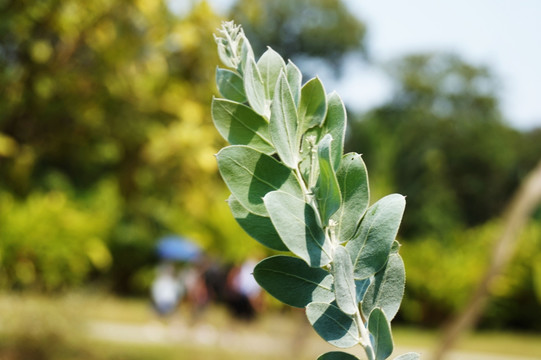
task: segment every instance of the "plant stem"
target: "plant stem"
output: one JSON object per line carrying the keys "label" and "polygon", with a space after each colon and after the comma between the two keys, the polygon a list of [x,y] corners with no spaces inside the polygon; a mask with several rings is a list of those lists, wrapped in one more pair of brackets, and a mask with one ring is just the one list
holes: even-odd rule
{"label": "plant stem", "polygon": [[304,194],[305,201],[311,205],[316,214],[316,219],[318,224],[322,229],[326,230],[326,227],[323,226],[321,218],[317,204],[313,193],[306,185],[304,181],[298,164],[295,168],[295,174],[298,181]]}
{"label": "plant stem", "polygon": [[308,197],[310,194],[306,185],[304,181],[301,173],[299,167],[300,164],[298,164],[295,168],[295,174],[298,181],[304,194],[305,198],[305,200],[309,201]]}
{"label": "plant stem", "polygon": [[360,314],[360,313],[359,309],[355,314],[355,321],[357,325],[359,331],[360,337],[361,335],[360,343],[363,347],[369,360],[374,360],[375,356],[374,351],[371,344],[369,336],[369,333],[365,326]]}
{"label": "plant stem", "polygon": [[309,179],[309,186],[312,187],[316,186],[316,172],[317,150],[317,146],[315,143],[315,139],[313,138],[309,140],[310,142],[310,155],[311,163],[310,161],[311,169]]}
{"label": "plant stem", "polygon": [[[312,187],[315,182],[315,168],[314,163],[317,159],[317,149],[312,142],[310,149],[311,155],[311,167],[309,177],[309,182],[308,186],[305,182],[301,173],[299,165],[295,166],[295,175],[303,191],[306,202],[310,204],[316,213],[316,217],[318,222],[318,225],[324,228],[325,234],[330,240],[332,244],[332,248],[334,253],[334,247],[339,245],[338,244],[334,235],[334,224],[329,224],[329,226],[323,226],[319,212],[319,210],[312,191],[308,187]],[[375,360],[375,354],[370,339],[368,330],[365,326],[359,309],[357,309],[354,320],[357,326],[360,337],[360,344],[364,349],[369,360]],[[331,266],[333,266],[333,262],[331,262]]]}

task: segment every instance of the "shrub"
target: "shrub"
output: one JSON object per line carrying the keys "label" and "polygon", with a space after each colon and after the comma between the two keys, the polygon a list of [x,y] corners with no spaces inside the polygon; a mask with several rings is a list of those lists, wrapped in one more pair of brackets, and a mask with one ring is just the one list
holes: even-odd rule
{"label": "shrub", "polygon": [[[340,348],[348,348],[360,343],[370,360],[385,360],[394,352],[390,322],[397,313],[404,292],[405,272],[396,237],[405,205],[405,198],[398,194],[388,195],[369,207],[369,191],[366,167],[360,155],[353,153],[342,155],[346,124],[346,111],[341,99],[335,92],[328,95],[317,77],[303,84],[301,71],[290,61],[286,64],[280,55],[270,48],[256,61],[249,42],[240,26],[225,22],[216,38],[220,59],[229,69],[218,68],[216,74],[218,89],[223,98],[214,98],[212,104],[212,117],[217,130],[231,145],[224,148],[217,154],[218,168],[231,193],[228,202],[234,216],[244,230],[262,244],[276,250],[287,251],[291,254],[273,256],[261,261],[254,270],[254,277],[271,295],[289,305],[306,309],[307,318],[315,330],[324,340]],[[347,353],[335,351],[320,355],[319,360],[349,360],[357,358]],[[419,359],[419,354],[407,353],[396,359]]]}
{"label": "shrub", "polygon": [[88,202],[83,199],[73,199],[68,193],[57,191],[32,193],[24,200],[17,199],[7,193],[0,193],[0,286],[6,288],[31,289],[49,291],[60,290],[67,287],[81,284],[92,270],[105,271],[110,266],[112,259],[106,243],[106,239],[115,221],[116,189],[109,184],[104,184],[93,191]]}

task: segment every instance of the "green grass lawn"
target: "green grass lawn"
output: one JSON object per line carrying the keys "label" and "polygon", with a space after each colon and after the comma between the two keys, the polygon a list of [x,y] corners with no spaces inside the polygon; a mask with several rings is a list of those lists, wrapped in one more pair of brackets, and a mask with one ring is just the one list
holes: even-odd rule
{"label": "green grass lawn", "polygon": [[[58,297],[46,297],[35,295],[20,295],[6,294],[0,295],[0,360],[13,360],[27,358],[59,360],[75,359],[82,360],[141,360],[206,359],[235,360],[251,359],[272,360],[277,359],[313,360],[321,353],[334,349],[318,337],[308,324],[301,310],[291,309],[267,311],[252,322],[247,322],[233,319],[223,307],[211,306],[197,318],[193,317],[187,305],[180,308],[178,313],[168,320],[157,318],[146,299],[126,299],[100,294],[77,293]],[[529,334],[494,332],[477,332],[463,339],[457,348],[462,351],[490,353],[499,355],[522,356],[541,359],[541,334]],[[400,351],[419,350],[426,352],[433,348],[438,338],[438,332],[413,328],[395,326],[393,332],[396,346]],[[132,332],[128,337],[118,338],[118,325]],[[16,356],[12,355],[20,350],[17,346],[28,349],[34,349],[34,353]],[[109,326],[112,337],[99,331]],[[358,349],[353,352],[361,357],[362,352]],[[87,324],[97,324],[93,331]]]}

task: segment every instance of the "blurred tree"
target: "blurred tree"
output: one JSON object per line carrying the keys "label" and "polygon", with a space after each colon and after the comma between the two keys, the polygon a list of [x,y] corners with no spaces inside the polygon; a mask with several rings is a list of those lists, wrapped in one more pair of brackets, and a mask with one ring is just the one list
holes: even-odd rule
{"label": "blurred tree", "polygon": [[30,289],[38,291],[55,291],[81,285],[93,271],[106,272],[112,265],[111,253],[107,246],[107,239],[119,216],[115,186],[110,182],[103,182],[92,191],[90,198],[76,201],[62,191],[52,191],[47,193],[33,192],[22,202],[7,193],[0,191],[0,288]]}
{"label": "blurred tree", "polygon": [[408,236],[430,233],[445,233],[458,227],[477,225],[495,216],[499,215],[513,190],[518,184],[519,174],[527,172],[536,162],[525,164],[526,170],[518,168],[520,155],[518,147],[524,135],[504,124],[500,113],[495,80],[487,68],[474,66],[465,62],[457,56],[448,54],[412,55],[391,64],[389,71],[395,82],[394,96],[390,102],[369,113],[364,120],[354,124],[349,143],[350,148],[365,153],[369,168],[381,174],[376,177],[389,179],[383,185],[408,196],[408,206],[402,234]]}
{"label": "blurred tree", "polygon": [[[172,14],[165,1],[146,0],[128,1],[45,0],[37,2],[0,0],[0,192],[14,192],[22,210],[31,212],[30,206],[39,202],[25,204],[36,193],[63,192],[79,211],[84,211],[85,205],[78,200],[107,178],[113,190],[105,201],[118,203],[114,224],[98,238],[108,245],[113,257],[112,271],[115,287],[120,290],[133,289],[134,273],[153,262],[153,245],[156,238],[169,232],[175,232],[190,236],[207,248],[214,248],[230,260],[241,258],[258,246],[237,247],[231,244],[237,240],[237,226],[232,217],[224,218],[229,212],[223,200],[227,197],[223,184],[216,177],[216,166],[213,154],[222,142],[212,124],[209,112],[211,97],[215,93],[214,70],[218,61],[212,36],[220,20],[204,1],[196,4],[189,13],[180,18]],[[19,249],[9,255],[17,258]],[[21,215],[20,220],[32,218]]]}
{"label": "blurred tree", "polygon": [[242,25],[257,54],[261,54],[268,45],[279,53],[286,59],[290,58],[295,61],[302,57],[323,59],[336,70],[340,70],[339,63],[347,52],[360,52],[366,55],[366,45],[365,41],[366,27],[359,19],[355,17],[341,0],[277,0],[273,1],[257,0],[238,0],[231,10],[230,15],[234,20]]}
{"label": "blurred tree", "polygon": [[[467,304],[478,282],[490,261],[491,250],[495,241],[503,232],[501,221],[493,220],[482,225],[446,234],[446,242],[442,242],[439,236],[420,237],[413,242],[406,243],[401,250],[408,274],[408,283],[403,305],[399,316],[405,321],[432,326],[440,326],[453,314],[459,313]],[[541,222],[531,221],[520,236],[515,260],[511,263],[509,268],[491,283],[489,305],[482,317],[480,326],[494,328],[508,328],[539,330],[541,314],[538,310],[541,303],[541,274],[538,269],[541,256]]]}
{"label": "blurred tree", "polygon": [[[127,197],[139,188],[138,165],[149,162],[143,149],[153,131],[176,122],[189,124],[203,122],[205,113],[201,103],[207,104],[212,93],[210,82],[213,77],[211,63],[216,59],[212,49],[201,46],[200,39],[207,39],[206,44],[213,45],[209,35],[218,23],[208,7],[202,6],[190,17],[178,22],[161,1],[98,1],[91,3],[74,0],[66,1],[49,0],[41,2],[4,2],[1,14],[0,63],[2,67],[1,131],[16,145],[11,160],[3,164],[2,184],[24,196],[32,186],[43,185],[50,169],[58,169],[77,187],[84,188],[106,175],[118,176],[122,193]],[[190,134],[191,142],[196,137],[209,139],[204,142],[210,146],[215,138],[210,131],[206,134]],[[33,163],[25,173],[16,170],[21,162]],[[193,156],[197,160],[201,152],[212,153],[208,148],[200,146]]]}

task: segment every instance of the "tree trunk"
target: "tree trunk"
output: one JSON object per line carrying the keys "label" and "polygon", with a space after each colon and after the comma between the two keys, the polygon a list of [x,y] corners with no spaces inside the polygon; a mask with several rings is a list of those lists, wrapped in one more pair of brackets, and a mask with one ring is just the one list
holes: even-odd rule
{"label": "tree trunk", "polygon": [[442,360],[463,333],[472,328],[476,323],[490,296],[489,286],[499,274],[501,274],[513,256],[521,230],[526,224],[532,213],[541,202],[541,160],[534,170],[530,172],[514,195],[506,209],[504,216],[504,228],[494,247],[489,266],[464,310],[460,313],[445,327],[443,335],[433,356],[433,360]]}

